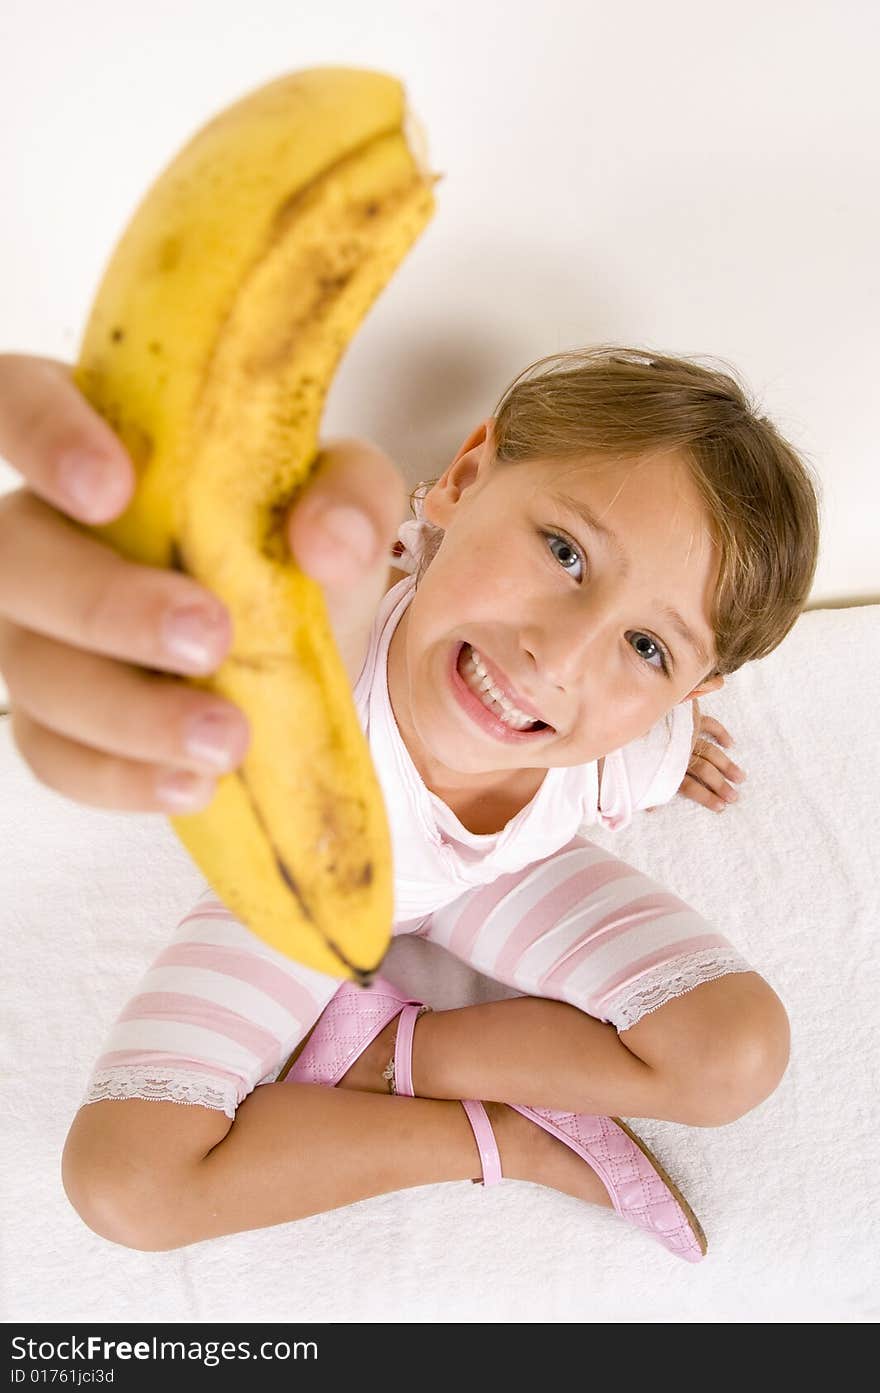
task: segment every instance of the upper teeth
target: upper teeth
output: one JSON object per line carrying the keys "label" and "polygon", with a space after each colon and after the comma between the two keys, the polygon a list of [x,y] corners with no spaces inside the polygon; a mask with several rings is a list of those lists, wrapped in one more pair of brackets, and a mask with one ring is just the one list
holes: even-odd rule
{"label": "upper teeth", "polygon": [[520,729],[532,724],[537,718],[520,710],[494,684],[488,674],[477,651],[467,644],[467,654],[464,665],[466,675],[470,671],[473,675],[469,685],[484,699],[484,704],[488,704],[485,698],[489,698],[502,709],[501,720]]}

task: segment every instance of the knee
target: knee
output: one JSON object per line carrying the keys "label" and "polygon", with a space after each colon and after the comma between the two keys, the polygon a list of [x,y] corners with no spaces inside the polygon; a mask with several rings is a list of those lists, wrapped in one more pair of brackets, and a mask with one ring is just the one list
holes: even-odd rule
{"label": "knee", "polygon": [[693,1115],[691,1125],[716,1126],[732,1123],[764,1102],[778,1087],[788,1067],[791,1039],[789,1019],[781,1000],[765,983],[766,992],[754,998],[748,1011],[734,1023],[729,1021],[707,1044],[689,1099]]}
{"label": "knee", "polygon": [[790,1056],[790,1023],[781,999],[756,972],[730,974],[697,987],[640,1020],[622,1036],[625,1044],[653,1068],[662,1086],[666,1117],[694,1126],[719,1126],[734,1122],[772,1095],[785,1073]]}
{"label": "knee", "polygon": [[97,1235],[121,1246],[140,1251],[165,1251],[181,1245],[173,1240],[171,1215],[173,1207],[157,1182],[138,1166],[114,1171],[98,1149],[91,1146],[87,1137],[73,1127],[67,1138],[61,1160],[61,1180],[68,1200],[82,1221]]}

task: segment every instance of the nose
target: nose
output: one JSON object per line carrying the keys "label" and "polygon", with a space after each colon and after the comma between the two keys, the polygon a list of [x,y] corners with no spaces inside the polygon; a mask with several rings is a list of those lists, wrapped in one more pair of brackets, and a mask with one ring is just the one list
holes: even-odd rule
{"label": "nose", "polygon": [[561,610],[550,616],[547,622],[523,631],[521,640],[524,651],[529,654],[534,666],[535,680],[546,689],[553,687],[569,692],[582,689],[585,678],[589,672],[601,671],[604,665],[599,652],[603,644],[609,641],[610,629],[607,623],[603,624],[598,613],[591,614],[582,609],[569,619]]}

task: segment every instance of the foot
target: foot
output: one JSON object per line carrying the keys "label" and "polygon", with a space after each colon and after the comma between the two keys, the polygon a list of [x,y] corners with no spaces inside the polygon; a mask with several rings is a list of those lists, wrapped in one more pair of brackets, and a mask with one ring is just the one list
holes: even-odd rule
{"label": "foot", "polygon": [[[602,1180],[585,1161],[562,1142],[504,1103],[484,1101],[484,1106],[496,1138],[504,1177],[523,1180],[553,1188],[581,1200],[613,1209],[612,1201]],[[336,1088],[388,1094],[389,1088],[383,1073],[394,1053],[400,1015],[388,1022],[337,1083]],[[308,1042],[311,1030],[291,1057],[291,1064]],[[478,1180],[481,1176],[478,1158],[474,1178]]]}
{"label": "foot", "polygon": [[[355,1061],[335,1086],[341,1089],[385,1093],[390,1093],[388,1082],[382,1074],[394,1054],[399,1017],[398,1013],[382,1030]],[[283,1079],[306,1047],[317,1026],[317,1021],[290,1056],[279,1077]]]}
{"label": "foot", "polygon": [[354,1062],[350,1068],[335,1086],[340,1089],[385,1093],[390,1093],[388,1081],[383,1077],[383,1073],[394,1053],[400,1014],[387,1023],[387,1024]]}
{"label": "foot", "polygon": [[494,1132],[501,1159],[502,1174],[505,1178],[525,1180],[555,1189],[581,1200],[613,1209],[612,1200],[603,1182],[590,1165],[567,1146],[535,1123],[503,1103],[488,1101],[483,1104]]}
{"label": "foot", "polygon": [[[585,1201],[613,1209],[613,1204],[604,1183],[586,1162],[562,1142],[505,1104],[489,1101],[483,1104],[496,1137],[504,1177],[512,1179],[520,1179],[547,1186]],[[394,1053],[399,1016],[395,1016],[383,1029],[358,1058],[335,1087],[363,1091],[388,1093],[388,1084],[382,1073]],[[480,1178],[479,1164],[474,1178]]]}

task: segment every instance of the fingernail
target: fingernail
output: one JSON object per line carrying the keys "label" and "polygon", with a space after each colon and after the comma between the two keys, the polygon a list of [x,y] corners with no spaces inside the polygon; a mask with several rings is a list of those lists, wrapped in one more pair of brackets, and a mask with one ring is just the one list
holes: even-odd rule
{"label": "fingernail", "polygon": [[185,744],[187,755],[218,771],[227,771],[237,765],[243,756],[249,742],[249,733],[241,718],[234,711],[209,711],[196,717],[188,727]]}
{"label": "fingernail", "polygon": [[200,605],[175,608],[166,613],[162,622],[162,641],[169,656],[189,666],[210,670],[218,664],[228,638],[228,621],[222,612],[209,610]]}
{"label": "fingernail", "polygon": [[85,450],[76,450],[68,453],[62,458],[59,467],[59,481],[62,489],[78,513],[84,515],[87,521],[106,521],[121,509],[127,495],[126,482],[118,467],[112,462]]}
{"label": "fingernail", "polygon": [[174,770],[163,773],[159,776],[156,783],[156,796],[167,809],[173,812],[195,811],[206,807],[213,797],[216,787],[215,781],[187,771]]}
{"label": "fingernail", "polygon": [[375,530],[369,518],[361,511],[349,506],[333,506],[318,514],[317,521],[319,527],[359,561],[364,564],[369,564],[376,558],[377,546],[377,538]]}

